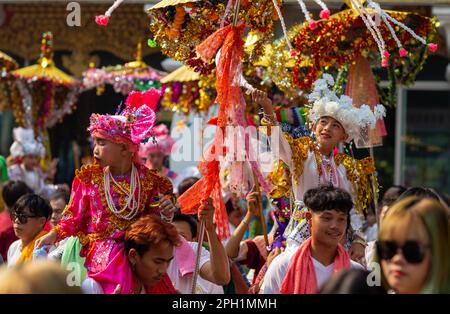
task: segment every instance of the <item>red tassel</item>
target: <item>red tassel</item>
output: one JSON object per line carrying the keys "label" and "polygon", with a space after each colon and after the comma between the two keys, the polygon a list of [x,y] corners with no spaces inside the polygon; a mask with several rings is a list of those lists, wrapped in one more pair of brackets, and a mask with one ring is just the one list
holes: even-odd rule
{"label": "red tassel", "polygon": [[95,22],[99,25],[103,26],[107,26],[109,22],[109,17],[104,15],[100,15],[95,17]]}
{"label": "red tassel", "polygon": [[126,104],[127,108],[131,110],[135,110],[139,108],[143,105],[147,106],[154,111],[155,111],[158,102],[161,95],[160,91],[154,88],[152,88],[144,92],[132,91],[128,96],[126,100]]}

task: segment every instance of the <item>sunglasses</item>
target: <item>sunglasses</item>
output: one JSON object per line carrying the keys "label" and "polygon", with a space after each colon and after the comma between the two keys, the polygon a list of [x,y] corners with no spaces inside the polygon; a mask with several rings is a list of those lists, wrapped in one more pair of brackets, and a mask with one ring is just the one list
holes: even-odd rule
{"label": "sunglasses", "polygon": [[396,242],[392,241],[376,241],[377,252],[379,257],[384,260],[391,260],[397,253],[399,248],[403,256],[408,263],[413,264],[419,264],[424,260],[426,249],[430,245],[424,245],[416,241],[406,241],[403,246],[399,246]]}
{"label": "sunglasses", "polygon": [[27,215],[19,213],[13,212],[11,212],[10,215],[10,217],[13,222],[17,219],[20,224],[25,224],[27,223],[29,218],[37,218],[40,216],[32,215]]}

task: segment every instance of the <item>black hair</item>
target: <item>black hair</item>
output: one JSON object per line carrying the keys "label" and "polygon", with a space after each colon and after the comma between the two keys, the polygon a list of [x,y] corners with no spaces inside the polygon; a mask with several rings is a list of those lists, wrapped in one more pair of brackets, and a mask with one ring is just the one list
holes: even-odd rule
{"label": "black hair", "polygon": [[307,208],[313,212],[321,212],[327,210],[335,210],[344,213],[349,216],[350,211],[354,204],[351,197],[349,193],[342,189],[331,186],[322,186],[308,190],[304,195],[303,201]]}
{"label": "black hair", "polygon": [[2,196],[5,203],[8,208],[11,209],[20,197],[26,194],[32,194],[33,190],[26,185],[23,181],[8,181],[3,184],[2,189]]}
{"label": "black hair", "polygon": [[52,214],[52,209],[48,201],[40,196],[36,194],[26,194],[21,196],[13,206],[12,211],[17,213],[28,209],[32,215],[39,217],[44,217],[48,220]]}
{"label": "black hair", "polygon": [[181,195],[196,183],[199,179],[195,177],[188,177],[183,180],[182,180],[178,186],[178,195]]}
{"label": "black hair", "polygon": [[185,222],[189,225],[191,233],[193,238],[197,236],[197,222],[196,218],[192,215],[187,215],[179,213],[176,213],[173,218],[172,222],[181,221],[181,222]]}
{"label": "black hair", "polygon": [[320,291],[321,294],[387,294],[386,290],[382,287],[377,285],[369,286],[367,282],[367,279],[370,274],[370,272],[366,270],[358,269],[346,269],[337,274],[328,281],[325,284]]}
{"label": "black hair", "polygon": [[390,206],[407,190],[404,186],[398,185],[393,185],[386,190],[381,200],[380,204],[380,208],[383,206]]}
{"label": "black hair", "polygon": [[234,207],[230,197],[230,199],[225,203],[225,205],[227,213],[227,215],[229,215],[234,211],[239,209],[235,207]]}
{"label": "black hair", "polygon": [[66,203],[64,204],[68,204],[70,199],[70,194],[67,192],[63,190],[62,190],[53,194],[50,198],[51,202],[53,200],[57,200],[61,199]]}
{"label": "black hair", "polygon": [[399,201],[408,197],[413,196],[421,198],[429,198],[434,199],[438,201],[440,201],[440,199],[438,195],[432,190],[428,188],[424,187],[410,187],[412,188],[408,188],[405,192],[403,192],[397,200]]}

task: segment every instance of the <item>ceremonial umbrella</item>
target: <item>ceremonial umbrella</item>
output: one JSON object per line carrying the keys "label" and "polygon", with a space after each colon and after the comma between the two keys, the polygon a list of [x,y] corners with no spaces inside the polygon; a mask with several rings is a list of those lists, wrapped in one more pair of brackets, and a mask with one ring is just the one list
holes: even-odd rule
{"label": "ceremonial umbrella", "polygon": [[15,84],[20,98],[19,102],[14,101],[13,106],[15,117],[18,124],[23,127],[35,129],[35,134],[41,133],[43,129],[52,127],[66,115],[72,112],[80,90],[80,82],[62,71],[55,66],[53,60],[53,37],[51,32],[45,32],[42,38],[41,55],[37,64],[19,69],[11,72],[15,79]]}
{"label": "ceremonial umbrella", "polygon": [[86,89],[97,87],[97,94],[101,94],[103,90],[104,84],[108,84],[112,85],[117,93],[121,93],[125,95],[129,94],[131,91],[136,90],[144,91],[152,87],[159,89],[161,86],[160,81],[166,74],[165,72],[159,71],[147,65],[142,59],[142,45],[139,41],[137,45],[136,56],[136,60],[127,63],[123,65],[110,66],[99,69],[91,68],[83,73],[83,88]]}
{"label": "ceremonial umbrella", "polygon": [[[197,71],[197,66],[202,63],[195,53],[195,47],[215,31],[226,24],[231,23],[232,14],[228,14],[232,11],[232,6],[237,1],[216,0],[218,1],[172,0],[162,0],[147,11],[151,20],[150,25],[150,29],[154,37],[155,42],[160,46],[164,54],[177,60],[185,62]],[[273,4],[275,2],[279,5],[283,2],[279,0],[261,0],[249,1],[240,1],[240,9],[237,21],[246,23],[252,31],[262,33],[267,35],[272,33],[274,21],[279,18]],[[270,40],[270,36],[261,36],[261,43],[257,49],[261,49],[266,40]]]}
{"label": "ceremonial umbrella", "polygon": [[13,79],[11,75],[11,71],[17,69],[18,65],[16,61],[12,58],[6,54],[0,51],[0,112],[7,108],[11,106],[12,99],[12,95],[14,91],[12,84],[13,84]]}
{"label": "ceremonial umbrella", "polygon": [[[373,68],[387,68],[389,72],[389,77],[394,87],[396,83],[406,84],[414,82],[415,77],[422,67],[428,55],[428,51],[434,51],[437,47],[430,42],[436,37],[436,21],[411,12],[383,11],[379,15],[377,10],[365,8],[366,12],[381,19],[376,31],[364,24],[369,21],[359,7],[345,10],[333,15],[327,20],[317,21],[317,26],[314,30],[304,24],[292,27],[288,34],[294,50],[289,52],[286,41],[280,40],[275,42],[268,58],[269,63],[268,70],[274,81],[281,89],[288,92],[294,88],[305,91],[309,90],[314,82],[324,71],[331,72],[336,72],[354,63],[361,55],[369,60]],[[372,32],[381,36],[372,37]],[[381,50],[381,57],[376,52]],[[428,50],[426,45],[420,45],[428,42]]]}
{"label": "ceremonial umbrella", "polygon": [[215,73],[207,75],[201,75],[189,67],[184,65],[179,68],[168,75],[161,80],[163,87],[163,96],[161,102],[163,106],[177,112],[181,112],[187,115],[192,112],[205,113],[213,103],[216,95],[215,84]]}

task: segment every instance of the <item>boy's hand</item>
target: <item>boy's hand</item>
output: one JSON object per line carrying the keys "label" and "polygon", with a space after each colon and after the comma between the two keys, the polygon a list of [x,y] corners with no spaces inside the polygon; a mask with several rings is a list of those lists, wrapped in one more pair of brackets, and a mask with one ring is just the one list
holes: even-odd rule
{"label": "boy's hand", "polygon": [[269,267],[271,263],[274,259],[277,256],[283,252],[284,252],[284,248],[281,248],[277,247],[273,249],[269,254],[266,261],[266,262]]}
{"label": "boy's hand", "polygon": [[175,205],[173,204],[171,200],[165,197],[164,196],[160,204],[160,209],[164,217],[166,217],[171,221],[175,213],[176,209]]}
{"label": "boy's hand", "polygon": [[57,233],[54,231],[50,231],[50,232],[38,239],[35,243],[35,248],[38,249],[45,245],[53,245],[56,241],[57,237]]}
{"label": "boy's hand", "polygon": [[255,89],[252,93],[252,98],[255,103],[261,106],[266,114],[270,114],[271,115],[273,111],[272,102],[267,96],[267,95],[268,94],[263,91]]}
{"label": "boy's hand", "polygon": [[207,231],[213,231],[214,229],[214,219],[213,221],[214,215],[214,209],[213,202],[211,198],[208,198],[205,203],[201,206],[198,213],[198,217],[199,221],[205,221],[205,227]]}
{"label": "boy's hand", "polygon": [[257,205],[258,203],[259,192],[257,192],[255,186],[251,190],[246,197],[247,204],[248,208],[248,211],[253,215],[251,216],[256,215],[256,217],[259,213],[259,209]]}
{"label": "boy's hand", "polygon": [[361,243],[353,242],[349,251],[349,254],[352,260],[358,262],[365,256],[365,247]]}

